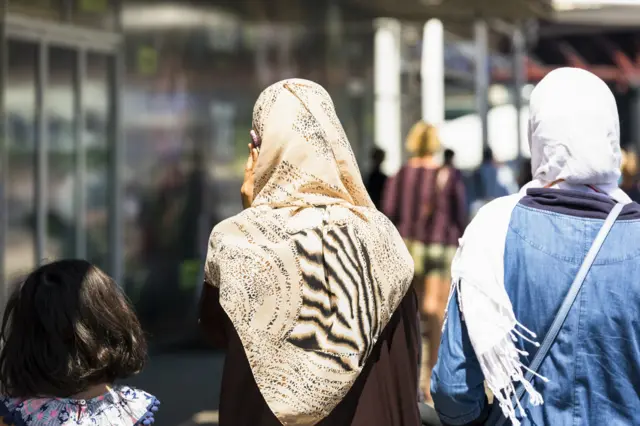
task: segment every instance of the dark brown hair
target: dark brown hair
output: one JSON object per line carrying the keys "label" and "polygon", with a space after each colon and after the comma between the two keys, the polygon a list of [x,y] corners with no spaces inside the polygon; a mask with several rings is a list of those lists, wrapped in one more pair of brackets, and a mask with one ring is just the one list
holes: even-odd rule
{"label": "dark brown hair", "polygon": [[92,385],[108,383],[134,375],[142,369],[146,360],[147,351],[145,338],[140,324],[125,295],[112,279],[97,267],[84,260],[61,260],[41,267],[32,272],[13,292],[6,306],[0,331],[3,346],[0,350],[0,387],[4,394],[13,397],[31,397],[44,396],[69,397],[84,391]]}

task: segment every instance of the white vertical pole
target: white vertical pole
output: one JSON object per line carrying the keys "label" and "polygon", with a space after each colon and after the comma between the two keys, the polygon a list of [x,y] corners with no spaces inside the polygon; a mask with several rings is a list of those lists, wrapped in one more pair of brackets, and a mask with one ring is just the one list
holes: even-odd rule
{"label": "white vertical pole", "polygon": [[422,90],[422,116],[424,121],[437,126],[443,123],[445,119],[445,92],[444,88],[445,82],[444,57],[444,38],[443,25],[441,21],[437,19],[431,19],[424,25],[421,64]]}
{"label": "white vertical pole", "polygon": [[483,149],[488,147],[488,115],[489,109],[488,92],[490,81],[490,69],[488,43],[488,29],[486,21],[479,19],[475,22],[474,29],[474,33],[476,53],[476,67],[475,71],[476,81],[475,89],[476,93],[476,102],[477,112],[481,120],[482,128],[482,137]]}
{"label": "white vertical pole", "polygon": [[75,204],[74,209],[76,221],[75,228],[75,256],[79,259],[85,259],[87,255],[87,220],[86,222],[87,204],[86,155],[86,145],[84,138],[86,125],[85,114],[86,73],[87,51],[81,47],[77,52],[75,68],[74,85],[74,113],[75,119],[73,124],[74,136],[74,147],[76,159],[75,166],[75,190],[74,199]]}
{"label": "white vertical pole", "polygon": [[375,144],[386,152],[386,160],[382,167],[384,172],[390,175],[395,174],[401,166],[402,158],[401,123],[401,53],[400,46],[401,26],[398,20],[384,18],[376,20],[376,30],[374,42],[375,51],[374,56],[375,128]]}

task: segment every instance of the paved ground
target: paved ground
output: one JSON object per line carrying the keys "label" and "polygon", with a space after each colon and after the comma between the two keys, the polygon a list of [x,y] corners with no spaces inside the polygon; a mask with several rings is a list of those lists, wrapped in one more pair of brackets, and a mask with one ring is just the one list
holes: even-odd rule
{"label": "paved ground", "polygon": [[219,352],[203,350],[186,350],[177,352],[152,356],[143,373],[127,383],[138,387],[156,396],[161,402],[161,407],[158,413],[154,426],[189,426],[198,424],[207,425],[217,425],[217,412],[224,356]]}

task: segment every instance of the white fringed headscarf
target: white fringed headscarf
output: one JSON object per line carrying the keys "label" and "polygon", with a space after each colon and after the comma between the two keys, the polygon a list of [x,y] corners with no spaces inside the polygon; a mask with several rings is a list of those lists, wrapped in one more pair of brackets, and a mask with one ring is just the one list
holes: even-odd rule
{"label": "white fringed headscarf", "polygon": [[594,191],[586,185],[595,187],[619,202],[630,203],[631,199],[617,186],[621,160],[619,122],[615,99],[607,85],[596,76],[584,70],[572,68],[562,68],[549,73],[534,89],[530,101],[529,140],[532,156],[532,169],[534,180],[525,186],[519,194],[497,199],[481,209],[465,232],[452,265],[453,286],[457,291],[461,311],[464,317],[472,345],[479,361],[486,381],[507,418],[516,426],[520,424],[516,417],[516,405],[524,418],[525,414],[519,403],[514,406],[512,400],[519,382],[524,386],[533,405],[543,404],[543,398],[523,376],[527,368],[520,360],[520,355],[528,355],[514,345],[518,336],[537,345],[538,337],[517,321],[504,285],[504,258],[505,242],[512,211],[527,189],[549,186],[584,191]]}

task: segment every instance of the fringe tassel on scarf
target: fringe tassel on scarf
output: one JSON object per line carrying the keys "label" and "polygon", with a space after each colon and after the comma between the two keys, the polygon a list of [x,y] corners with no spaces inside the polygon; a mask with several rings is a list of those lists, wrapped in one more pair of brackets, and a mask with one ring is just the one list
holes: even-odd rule
{"label": "fringe tassel on scarf", "polygon": [[[512,422],[513,426],[520,426],[520,422],[516,417],[519,412],[521,418],[526,418],[526,413],[520,402],[516,397],[516,384],[522,385],[529,396],[530,403],[534,406],[542,405],[544,401],[541,395],[524,376],[524,371],[528,371],[546,383],[548,379],[531,370],[521,362],[520,357],[529,355],[529,353],[516,347],[519,337],[537,347],[541,345],[535,340],[538,336],[516,320],[515,325],[507,332],[502,340],[488,351],[478,356],[478,360],[484,375],[486,383],[497,401],[504,415]],[[461,295],[461,278],[452,282],[449,299],[456,293],[461,314],[464,321],[464,313]],[[445,314],[445,325],[448,315],[449,302]]]}

